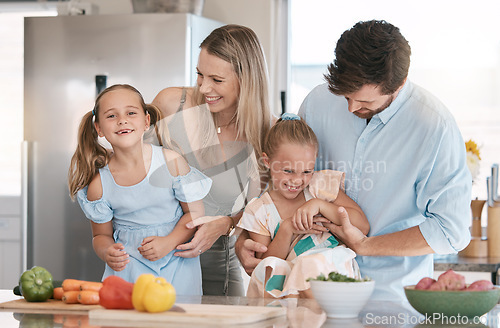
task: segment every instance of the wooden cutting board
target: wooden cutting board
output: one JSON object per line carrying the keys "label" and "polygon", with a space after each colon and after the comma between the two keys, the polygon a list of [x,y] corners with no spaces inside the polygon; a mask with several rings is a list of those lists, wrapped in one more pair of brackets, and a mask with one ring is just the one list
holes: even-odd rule
{"label": "wooden cutting board", "polygon": [[94,309],[89,312],[89,317],[91,322],[103,324],[112,322],[116,325],[119,321],[121,323],[140,322],[143,324],[154,323],[175,323],[198,324],[202,326],[210,325],[245,324],[257,322],[286,315],[286,308],[278,307],[252,306],[222,305],[208,304],[176,304],[175,311],[169,311],[158,313],[147,313],[134,310],[120,310]]}
{"label": "wooden cutting board", "polygon": [[77,312],[87,312],[93,309],[102,309],[101,305],[94,305],[72,304],[67,304],[59,300],[50,299],[45,302],[28,302],[23,299],[16,300],[0,303],[0,308],[5,309],[14,309],[23,310],[23,312],[50,312],[55,313],[68,311]]}

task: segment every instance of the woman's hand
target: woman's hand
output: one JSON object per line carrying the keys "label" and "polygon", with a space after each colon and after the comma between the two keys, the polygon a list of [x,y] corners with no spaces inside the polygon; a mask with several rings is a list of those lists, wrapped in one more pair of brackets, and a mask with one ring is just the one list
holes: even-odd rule
{"label": "woman's hand", "polygon": [[186,228],[193,229],[197,227],[197,230],[194,236],[190,242],[177,246],[176,250],[180,250],[173,255],[188,258],[189,258],[198,256],[212,247],[212,246],[220,236],[225,234],[228,230],[232,222],[230,222],[231,218],[227,216],[202,216],[186,224]]}
{"label": "woman's hand", "polygon": [[364,242],[369,238],[361,232],[358,228],[351,224],[347,211],[342,207],[338,208],[339,221],[339,225],[330,222],[328,223],[323,223],[326,228],[327,228],[350,248],[354,251],[360,255],[363,255],[362,247]]}
{"label": "woman's hand", "polygon": [[129,256],[124,250],[123,244],[119,243],[114,243],[107,248],[105,254],[105,260],[108,266],[115,271],[122,271],[130,261]]}
{"label": "woman's hand", "polygon": [[151,261],[155,261],[165,256],[174,249],[169,245],[168,241],[168,237],[151,236],[145,238],[142,242],[140,247],[138,247],[138,251],[140,252],[143,257]]}

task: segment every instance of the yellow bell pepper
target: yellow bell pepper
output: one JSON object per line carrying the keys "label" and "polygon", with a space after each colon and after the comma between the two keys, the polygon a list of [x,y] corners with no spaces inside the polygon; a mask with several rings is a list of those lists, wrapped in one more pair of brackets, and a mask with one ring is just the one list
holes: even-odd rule
{"label": "yellow bell pepper", "polygon": [[157,277],[152,274],[141,274],[135,282],[132,294],[132,302],[135,309],[144,312],[163,312],[169,310],[174,305],[176,298],[175,288],[162,277]]}

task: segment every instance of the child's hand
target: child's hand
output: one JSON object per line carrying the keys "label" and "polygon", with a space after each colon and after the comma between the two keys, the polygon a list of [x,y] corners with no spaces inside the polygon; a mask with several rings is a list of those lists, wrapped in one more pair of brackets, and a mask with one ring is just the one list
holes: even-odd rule
{"label": "child's hand", "polygon": [[311,199],[305,203],[305,204],[298,208],[293,217],[292,217],[294,229],[301,231],[313,229],[313,224],[315,216],[320,213],[320,209],[319,202],[315,199]]}
{"label": "child's hand", "polygon": [[167,237],[154,236],[150,236],[145,238],[142,242],[140,247],[138,247],[138,251],[140,252],[143,257],[151,261],[155,261],[167,255],[171,251],[173,250],[173,247],[169,246]]}
{"label": "child's hand", "polygon": [[130,261],[129,256],[124,250],[123,244],[119,243],[114,243],[108,248],[107,248],[105,256],[106,262],[109,267],[115,271],[122,271]]}
{"label": "child's hand", "polygon": [[282,223],[284,228],[288,225],[290,230],[291,228],[292,233],[296,235],[311,234],[320,234],[329,230],[325,227],[316,223],[330,223],[330,221],[323,217],[319,216],[316,216],[313,218],[313,222],[310,229],[296,229],[294,226],[294,222],[293,217],[286,220]]}

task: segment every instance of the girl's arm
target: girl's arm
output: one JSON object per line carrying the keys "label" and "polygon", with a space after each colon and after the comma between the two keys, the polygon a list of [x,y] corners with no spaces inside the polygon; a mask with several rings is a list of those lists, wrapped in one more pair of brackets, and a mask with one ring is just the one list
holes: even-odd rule
{"label": "girl's arm", "polygon": [[298,230],[303,230],[310,229],[312,226],[313,219],[315,215],[320,214],[326,218],[331,222],[335,224],[340,224],[340,216],[338,210],[339,207],[344,207],[348,214],[352,224],[360,230],[366,235],[370,231],[369,223],[366,216],[357,203],[350,198],[340,189],[336,200],[332,203],[326,201],[318,198],[315,198],[308,201],[296,211],[293,221],[294,221],[294,228]]}
{"label": "girl's arm", "polygon": [[[93,238],[92,241],[93,247],[95,252],[98,257],[108,264],[109,267],[115,271],[122,271],[130,261],[128,258],[129,256],[124,250],[124,246],[120,243],[115,243],[113,236],[113,229],[112,220],[105,223],[96,223],[91,220],[91,226]],[[92,180],[88,187],[87,194],[87,199],[90,201],[101,199],[103,191],[100,176],[98,173]]]}
{"label": "girl's arm", "polygon": [[[247,231],[250,238],[251,239],[254,241],[259,243],[267,247],[268,246],[272,243],[271,237],[269,236],[262,235],[254,232],[252,232],[245,230],[246,231]],[[264,258],[263,256],[265,253],[256,252],[255,255],[256,258],[260,259]]]}
{"label": "girl's arm", "polygon": [[314,223],[321,222],[328,222],[328,220],[317,216],[313,221],[313,225],[311,229],[300,231],[294,228],[292,218],[282,221],[278,230],[273,240],[268,237],[249,232],[250,237],[255,241],[267,246],[267,251],[264,253],[256,253],[256,257],[262,259],[271,256],[277,257],[285,260],[289,253],[290,247],[293,241],[298,235],[307,234],[319,234],[328,229],[325,228]]}
{"label": "girl's arm", "polygon": [[124,246],[120,243],[115,243],[113,236],[113,227],[111,221],[101,224],[91,221],[91,225],[93,237],[92,242],[94,250],[98,257],[108,264],[109,267],[115,271],[122,271],[130,261],[129,256],[124,250]]}
{"label": "girl's arm", "polygon": [[268,247],[266,253],[256,253],[256,257],[263,259],[267,257],[272,256],[284,259],[287,257],[290,246],[295,236],[292,229],[292,225],[286,222],[291,220],[285,220],[280,223],[280,226],[273,240],[267,236],[263,236],[249,231],[250,238]]}

